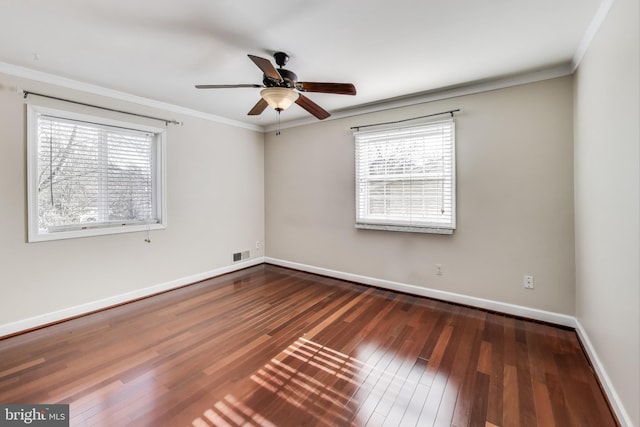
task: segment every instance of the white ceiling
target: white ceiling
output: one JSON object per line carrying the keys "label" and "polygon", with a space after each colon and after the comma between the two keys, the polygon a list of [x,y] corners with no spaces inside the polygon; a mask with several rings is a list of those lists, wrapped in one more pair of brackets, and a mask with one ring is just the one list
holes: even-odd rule
{"label": "white ceiling", "polygon": [[[395,98],[496,78],[570,64],[599,8],[601,0],[424,0],[366,1],[224,0],[0,0],[0,62],[27,68],[249,124],[267,126],[276,122],[276,113],[268,108],[259,118],[245,115],[259,98],[259,88],[196,90],[194,84],[261,83],[262,73],[246,55],[251,54],[271,59],[272,52],[280,50],[291,55],[287,68],[296,73],[301,81],[354,82],[358,93],[354,96],[307,93],[308,97],[329,111],[334,112]],[[282,113],[282,122],[310,117],[307,112],[296,105]]]}

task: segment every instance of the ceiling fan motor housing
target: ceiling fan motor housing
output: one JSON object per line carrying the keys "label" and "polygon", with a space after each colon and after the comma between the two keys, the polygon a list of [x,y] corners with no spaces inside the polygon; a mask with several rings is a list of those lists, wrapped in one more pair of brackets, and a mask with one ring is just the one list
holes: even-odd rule
{"label": "ceiling fan motor housing", "polygon": [[280,75],[282,77],[282,81],[275,81],[264,74],[263,80],[263,84],[267,87],[280,87],[295,88],[296,83],[298,79],[297,75],[293,72],[284,68],[280,68],[276,70]]}

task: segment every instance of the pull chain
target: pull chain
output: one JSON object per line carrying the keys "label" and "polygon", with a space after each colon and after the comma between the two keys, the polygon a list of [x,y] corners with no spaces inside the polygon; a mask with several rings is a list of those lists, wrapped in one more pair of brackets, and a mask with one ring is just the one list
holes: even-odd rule
{"label": "pull chain", "polygon": [[277,129],[275,135],[278,136],[280,135],[280,115],[281,111],[280,109],[276,109],[277,113],[277,119],[278,117],[277,125]]}

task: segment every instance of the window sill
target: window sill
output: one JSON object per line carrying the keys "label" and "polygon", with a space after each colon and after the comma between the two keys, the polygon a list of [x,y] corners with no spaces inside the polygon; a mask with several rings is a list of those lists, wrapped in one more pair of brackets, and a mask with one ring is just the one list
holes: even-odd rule
{"label": "window sill", "polygon": [[450,228],[426,227],[413,226],[391,225],[376,224],[356,223],[354,228],[361,229],[366,229],[387,231],[406,232],[416,233],[435,234],[453,234],[454,229]]}
{"label": "window sill", "polygon": [[97,236],[136,232],[145,232],[166,229],[166,223],[153,223],[155,224],[143,225],[127,225],[104,227],[88,228],[76,230],[63,231],[47,233],[48,232],[29,233],[28,242],[30,243],[79,238]]}

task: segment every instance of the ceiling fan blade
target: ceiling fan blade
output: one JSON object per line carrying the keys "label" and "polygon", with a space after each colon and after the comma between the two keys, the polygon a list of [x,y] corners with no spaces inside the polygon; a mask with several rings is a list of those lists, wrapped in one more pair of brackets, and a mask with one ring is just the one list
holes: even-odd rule
{"label": "ceiling fan blade", "polygon": [[268,103],[262,98],[260,98],[260,99],[248,113],[248,115],[259,115],[265,110],[268,105]]}
{"label": "ceiling fan blade", "polygon": [[260,88],[264,87],[263,85],[255,84],[224,84],[222,85],[195,85],[195,88],[200,89],[226,88]]}
{"label": "ceiling fan blade", "polygon": [[300,93],[298,99],[294,102],[314,116],[320,120],[322,120],[330,116],[331,114],[305,96]]}
{"label": "ceiling fan blade", "polygon": [[306,92],[316,92],[336,94],[352,95],[356,95],[356,89],[354,85],[350,83],[332,83],[310,82],[297,82],[296,85],[296,89]]}
{"label": "ceiling fan blade", "polygon": [[272,80],[279,82],[283,81],[281,76],[273,65],[269,60],[249,54],[248,57],[262,70],[265,75]]}

